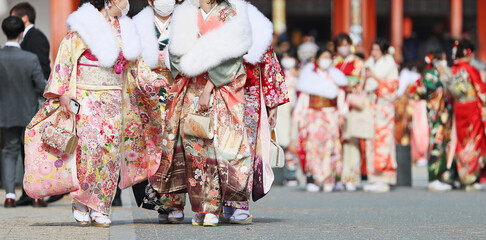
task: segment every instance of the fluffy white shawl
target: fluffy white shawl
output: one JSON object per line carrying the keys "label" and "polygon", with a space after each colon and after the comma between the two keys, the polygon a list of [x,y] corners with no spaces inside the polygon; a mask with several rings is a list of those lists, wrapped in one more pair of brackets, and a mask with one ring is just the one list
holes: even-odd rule
{"label": "fluffy white shawl", "polygon": [[198,13],[199,9],[186,1],[176,8],[173,14],[171,25],[171,34],[169,42],[169,50],[173,55],[180,56],[180,67],[182,72],[188,76],[196,76],[205,72],[217,66],[221,63],[227,60],[245,55],[250,49],[252,42],[252,32],[247,10],[248,6],[247,3],[241,0],[229,0],[231,7],[238,13],[235,17],[220,27],[206,34],[199,38],[198,19]]}
{"label": "fluffy white shawl", "polygon": [[135,24],[141,39],[141,44],[142,50],[141,55],[144,61],[152,68],[156,68],[158,64],[159,50],[159,46],[156,32],[155,28],[154,19],[155,15],[152,7],[147,7],[139,13],[132,18]]}
{"label": "fluffy white shawl", "polygon": [[[368,68],[373,71],[376,76],[381,79],[394,80],[398,80],[398,70],[395,62],[393,56],[386,54],[376,61],[371,57],[367,60],[365,64],[365,68]],[[375,79],[370,78],[366,80],[365,89],[368,92],[372,92],[378,88],[379,84]]]}
{"label": "fluffy white shawl", "polygon": [[260,63],[264,55],[268,49],[272,42],[273,38],[273,26],[272,22],[261,13],[256,7],[249,3],[248,4],[248,13],[252,30],[252,45],[249,51],[244,57],[245,61],[251,64],[255,64]]}
{"label": "fluffy white shawl", "polygon": [[307,94],[314,95],[330,99],[334,99],[338,96],[339,88],[347,85],[346,77],[341,71],[335,68],[330,68],[328,71],[331,79],[327,79],[322,75],[314,71],[315,68],[314,63],[308,63],[303,69],[299,78],[298,84],[297,86],[298,90]]}
{"label": "fluffy white shawl", "polygon": [[[105,67],[112,67],[115,63],[119,55],[119,47],[110,25],[103,16],[93,5],[86,3],[68,17],[66,24],[69,30],[78,33],[91,52],[98,58],[100,66]],[[138,33],[132,20],[127,17],[121,17],[119,19],[121,31],[122,47],[122,51],[125,58],[129,60],[135,60],[140,56],[141,50],[141,46]]]}

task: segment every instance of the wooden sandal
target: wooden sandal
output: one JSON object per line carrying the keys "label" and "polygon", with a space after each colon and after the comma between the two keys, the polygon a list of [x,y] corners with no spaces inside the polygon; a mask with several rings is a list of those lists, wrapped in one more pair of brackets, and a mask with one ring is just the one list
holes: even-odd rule
{"label": "wooden sandal", "polygon": [[[238,224],[247,225],[252,224],[252,215],[248,213],[243,212],[233,216],[233,219],[230,219],[230,223],[234,224]],[[246,215],[246,218],[241,220],[237,220],[236,216],[243,216],[241,215]]]}
{"label": "wooden sandal", "polygon": [[72,203],[72,210],[73,216],[75,220],[79,225],[84,226],[88,226],[90,222],[89,219],[89,209],[85,212],[80,210],[76,205],[78,203]]}

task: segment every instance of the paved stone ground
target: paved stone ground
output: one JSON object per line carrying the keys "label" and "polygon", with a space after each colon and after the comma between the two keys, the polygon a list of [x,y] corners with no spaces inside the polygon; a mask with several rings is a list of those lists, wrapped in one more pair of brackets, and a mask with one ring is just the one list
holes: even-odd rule
{"label": "paved stone ground", "polygon": [[[131,190],[125,190],[122,195],[124,206],[112,210],[113,225],[109,228],[78,227],[71,216],[70,196],[43,209],[37,209],[30,207],[19,207],[15,209],[6,209],[0,206],[0,239],[486,239],[486,191],[471,193],[456,191],[445,193],[432,193],[425,190],[426,179],[424,169],[414,169],[414,188],[395,188],[391,193],[381,194],[373,194],[361,192],[351,193],[307,193],[300,187],[275,187],[267,197],[256,203],[252,203],[252,213],[255,217],[253,224],[248,226],[223,224],[216,228],[199,227],[190,225],[192,214],[189,205],[186,210],[186,219],[180,224],[158,225],[156,213],[135,207]],[[2,192],[0,199],[4,200]]]}

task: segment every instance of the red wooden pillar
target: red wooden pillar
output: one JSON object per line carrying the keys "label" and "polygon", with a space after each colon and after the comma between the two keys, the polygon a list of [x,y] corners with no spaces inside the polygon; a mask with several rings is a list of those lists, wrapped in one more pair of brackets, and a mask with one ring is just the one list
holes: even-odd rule
{"label": "red wooden pillar", "polygon": [[[460,39],[462,35],[463,19],[463,0],[451,0],[450,4],[451,14],[450,24],[451,26],[451,37],[455,39]],[[481,4],[479,2],[484,2],[484,0],[482,1],[478,1],[478,5],[479,4]]]}
{"label": "red wooden pillar", "polygon": [[404,9],[403,4],[403,0],[392,0],[391,7],[391,45],[396,48],[397,52],[400,51],[403,44],[403,15]]}
{"label": "red wooden pillar", "polygon": [[364,52],[367,57],[371,48],[372,43],[375,41],[377,33],[377,25],[376,4],[376,0],[362,0],[362,24],[363,28],[362,41],[362,47]]}
{"label": "red wooden pillar", "polygon": [[349,33],[350,31],[351,19],[350,12],[351,14],[351,0],[334,0],[333,2],[332,21],[332,36],[334,37],[341,33]]}
{"label": "red wooden pillar", "polygon": [[79,4],[79,0],[50,0],[50,5],[51,19],[50,18],[51,25],[51,54],[55,59],[60,43],[66,34],[67,33],[66,20],[69,15],[76,9],[78,4]]}
{"label": "red wooden pillar", "polygon": [[482,0],[478,0],[477,3],[477,41],[478,48],[476,52],[477,56],[484,61],[486,61],[486,29],[482,24],[486,24],[486,1]]}

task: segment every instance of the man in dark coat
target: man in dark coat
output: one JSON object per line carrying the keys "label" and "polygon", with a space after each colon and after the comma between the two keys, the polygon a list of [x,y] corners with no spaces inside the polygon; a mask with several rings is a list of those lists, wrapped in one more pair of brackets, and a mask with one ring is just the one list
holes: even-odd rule
{"label": "man in dark coat", "polygon": [[36,54],[40,62],[45,79],[48,79],[50,74],[50,61],[49,56],[50,52],[50,46],[47,37],[38,29],[34,26],[36,18],[36,12],[32,5],[26,2],[23,2],[16,5],[11,9],[10,14],[12,16],[16,16],[22,19],[24,23],[25,28],[23,38],[20,44],[22,49],[30,52]]}
{"label": "man in dark coat", "polygon": [[[41,66],[44,77],[47,80],[49,77],[51,69],[50,68],[50,63],[49,54],[50,48],[48,40],[46,36],[38,29],[34,26],[36,18],[36,12],[34,8],[30,3],[26,2],[22,2],[14,6],[10,11],[10,16],[16,16],[22,19],[25,28],[23,33],[23,37],[20,43],[22,49],[30,52],[35,54],[38,58]],[[17,206],[23,206],[32,204],[33,201],[23,190],[23,194],[17,202]],[[36,201],[33,203],[37,203],[43,206],[46,205],[44,201]],[[43,102],[44,99],[40,95],[39,102]],[[24,158],[23,150],[22,152],[22,158]]]}
{"label": "man in dark coat", "polygon": [[[20,153],[23,152],[23,139],[25,128],[29,123],[37,111],[38,107],[38,96],[41,95],[45,87],[46,83],[40,64],[36,55],[21,49],[19,43],[22,37],[25,26],[19,17],[11,16],[2,21],[2,29],[8,40],[4,47],[0,51],[0,128],[2,128],[2,138],[4,145],[2,152],[2,181],[6,190],[6,194],[5,207],[16,207],[14,186],[17,160]],[[39,199],[35,200],[30,199],[31,204],[35,206],[43,206]]]}

